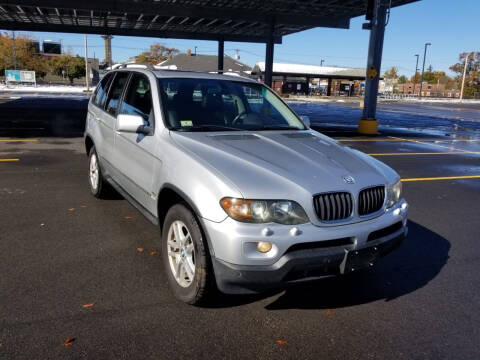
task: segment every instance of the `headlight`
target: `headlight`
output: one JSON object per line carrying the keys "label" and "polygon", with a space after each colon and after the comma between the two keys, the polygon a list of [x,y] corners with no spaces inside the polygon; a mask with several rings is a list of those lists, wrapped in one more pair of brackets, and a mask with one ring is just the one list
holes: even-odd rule
{"label": "headlight", "polygon": [[309,222],[309,220],[305,212],[301,206],[294,201],[278,200],[253,200],[230,198],[223,198],[220,202],[220,204],[227,214],[232,218],[241,222],[258,223],[265,223],[272,222],[289,225],[303,224]]}
{"label": "headlight", "polygon": [[397,203],[400,199],[401,196],[402,186],[401,180],[398,180],[396,183],[387,187],[387,198],[386,207],[387,209],[391,207]]}

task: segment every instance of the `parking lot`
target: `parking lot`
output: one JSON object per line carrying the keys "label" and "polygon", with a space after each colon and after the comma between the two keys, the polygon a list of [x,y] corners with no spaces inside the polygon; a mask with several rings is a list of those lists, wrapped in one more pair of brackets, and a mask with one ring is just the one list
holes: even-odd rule
{"label": "parking lot", "polygon": [[[476,138],[456,138],[398,131],[386,132],[375,138],[354,137],[341,133],[331,133],[342,143],[375,156],[395,169],[403,179],[404,195],[410,204],[409,235],[401,247],[369,270],[347,276],[298,285],[284,291],[246,297],[221,296],[209,307],[195,308],[176,301],[168,289],[159,254],[159,231],[120,196],[100,201],[90,195],[87,180],[88,165],[82,137],[68,137],[48,131],[17,129],[0,129],[0,359],[94,358],[259,358],[414,359],[437,358],[478,359],[480,355],[480,252],[479,248],[480,140]],[[32,118],[51,118],[52,110],[47,109]],[[73,109],[68,105],[60,119]],[[17,118],[19,113],[11,112],[11,118]]]}

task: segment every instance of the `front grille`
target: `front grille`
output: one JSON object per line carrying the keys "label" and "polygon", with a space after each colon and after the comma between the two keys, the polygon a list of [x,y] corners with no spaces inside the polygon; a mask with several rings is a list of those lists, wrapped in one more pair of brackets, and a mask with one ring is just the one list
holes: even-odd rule
{"label": "front grille", "polygon": [[385,186],[377,186],[366,189],[362,190],[359,195],[358,204],[358,212],[360,216],[368,215],[374,213],[378,211],[382,208],[384,202],[385,194]]}
{"label": "front grille", "polygon": [[336,193],[327,193],[316,195],[314,198],[314,205],[317,215],[321,221],[336,221],[345,219],[349,218],[352,214],[353,208],[353,200],[351,194],[347,192],[338,192]]}

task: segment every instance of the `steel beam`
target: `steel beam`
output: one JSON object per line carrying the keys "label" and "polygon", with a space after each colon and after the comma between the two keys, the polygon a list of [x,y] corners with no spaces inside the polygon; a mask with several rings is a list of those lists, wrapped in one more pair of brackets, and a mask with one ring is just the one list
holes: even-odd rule
{"label": "steel beam", "polygon": [[82,0],[81,2],[70,0],[0,0],[0,4],[16,6],[17,5],[47,8],[53,8],[104,11],[118,12],[122,13],[126,12],[134,14],[161,14],[168,16],[214,19],[221,19],[239,21],[269,23],[271,18],[275,18],[277,24],[286,24],[303,26],[340,28],[349,29],[350,21],[349,17],[341,18],[336,18],[320,16],[306,15],[308,16],[275,11],[265,14],[257,9],[253,10],[243,9],[223,8],[208,6],[179,5],[172,3],[164,3],[149,1],[105,0],[100,1],[96,0]]}
{"label": "steel beam", "polygon": [[377,134],[378,122],[376,118],[377,99],[383,48],[385,26],[386,22],[386,14],[388,6],[387,2],[383,0],[374,0],[374,15],[371,24],[368,55],[367,62],[367,73],[365,91],[363,114],[359,124],[359,132],[365,134]]}
{"label": "steel beam", "polygon": [[[189,32],[139,29],[129,28],[119,28],[95,26],[81,26],[53,24],[35,24],[9,21],[0,21],[0,29],[11,30],[36,31],[49,32],[57,32],[89,34],[108,35],[136,36],[143,37],[168,38],[185,39],[208,40],[218,41],[218,34],[195,32]],[[228,34],[224,35],[224,41],[241,42],[264,43],[268,41],[269,37],[263,36],[258,36]],[[277,36],[273,38],[275,43],[282,44],[282,37]]]}

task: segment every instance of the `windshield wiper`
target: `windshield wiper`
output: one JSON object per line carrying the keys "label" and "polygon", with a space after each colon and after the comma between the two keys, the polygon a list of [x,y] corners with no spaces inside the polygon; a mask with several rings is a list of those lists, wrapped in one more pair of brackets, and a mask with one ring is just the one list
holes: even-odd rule
{"label": "windshield wiper", "polygon": [[209,124],[203,124],[205,125],[185,126],[186,127],[179,126],[175,127],[171,127],[170,130],[183,131],[183,132],[187,131],[244,131],[245,129],[231,127],[219,125]]}

